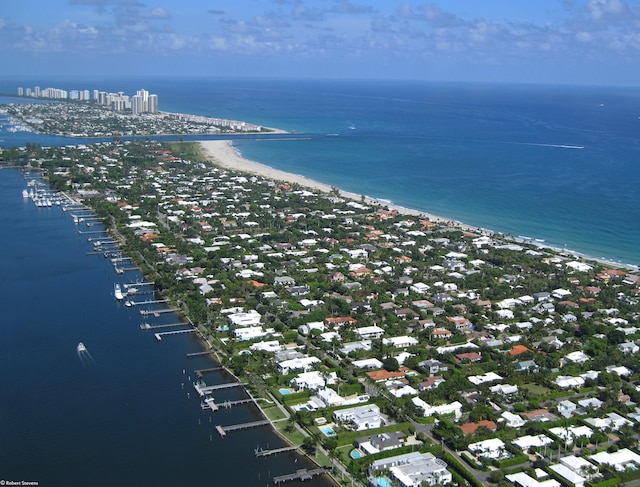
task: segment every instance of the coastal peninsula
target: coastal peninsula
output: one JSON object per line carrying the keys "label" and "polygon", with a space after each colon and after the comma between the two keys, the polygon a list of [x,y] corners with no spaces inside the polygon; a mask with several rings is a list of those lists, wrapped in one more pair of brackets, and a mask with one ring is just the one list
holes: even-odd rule
{"label": "coastal peninsula", "polygon": [[[265,399],[264,413],[284,436],[323,466],[347,471],[356,481],[381,486],[409,478],[416,482],[508,485],[578,475],[592,483],[629,481],[638,478],[638,452],[640,368],[639,356],[640,276],[636,272],[464,226],[428,215],[387,205],[242,159],[227,142],[175,143],[117,141],[79,147],[4,149],[4,162],[42,170],[54,189],[62,190],[91,207],[164,298],[192,322],[221,361],[245,383],[253,397]],[[573,473],[574,457],[587,468]],[[407,465],[425,465],[419,474]]]}

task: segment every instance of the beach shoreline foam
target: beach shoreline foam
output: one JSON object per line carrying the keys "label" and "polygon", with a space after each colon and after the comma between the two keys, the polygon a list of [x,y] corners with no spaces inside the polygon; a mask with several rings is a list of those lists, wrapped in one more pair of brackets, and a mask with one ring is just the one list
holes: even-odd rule
{"label": "beach shoreline foam", "polygon": [[[244,158],[233,146],[233,140],[202,140],[197,141],[214,163],[227,169],[257,175],[277,181],[298,184],[303,187],[314,189],[328,193],[334,191],[336,188],[324,183],[300,175],[277,169],[261,163]],[[365,196],[363,201],[367,204],[396,211],[400,214],[427,219],[433,222],[450,226],[468,232],[485,235],[496,235],[495,231],[488,229],[470,225],[448,218],[404,207],[385,200]],[[532,241],[513,237],[508,239],[518,243],[527,243],[539,248],[568,254],[576,258],[598,263],[612,267],[623,268],[633,271],[637,271],[638,267],[632,264],[611,261],[591,256],[575,251]],[[362,201],[363,196],[338,189],[341,196],[356,201]],[[503,237],[508,238],[505,234]]]}
{"label": "beach shoreline foam", "polygon": [[[245,158],[234,148],[232,140],[203,140],[198,142],[214,162],[221,167],[228,169],[258,175],[270,179],[294,184],[328,193],[337,189],[329,185],[309,178],[305,176],[284,171]],[[454,225],[466,230],[494,233],[489,230],[471,226],[460,222],[443,217],[397,205],[392,202],[364,196],[364,200],[368,204],[388,208],[404,215],[424,218],[435,222]],[[363,196],[339,189],[340,196],[357,201],[361,201]]]}

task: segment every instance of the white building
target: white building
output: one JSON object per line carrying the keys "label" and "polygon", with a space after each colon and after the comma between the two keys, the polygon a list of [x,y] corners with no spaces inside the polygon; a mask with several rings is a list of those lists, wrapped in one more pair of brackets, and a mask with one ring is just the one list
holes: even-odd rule
{"label": "white building", "polygon": [[359,406],[351,408],[338,410],[333,413],[334,420],[345,425],[347,425],[357,431],[369,429],[378,428],[384,424],[384,420],[377,405],[373,404],[366,404],[368,405]]}
{"label": "white building", "polygon": [[475,455],[485,458],[492,459],[497,459],[502,458],[505,454],[505,450],[506,446],[502,440],[498,438],[491,438],[486,440],[474,443],[468,445],[468,450]]}
{"label": "white building", "polygon": [[595,454],[590,457],[591,460],[599,464],[607,464],[612,466],[616,470],[621,472],[624,471],[629,467],[637,468],[640,467],[640,455],[637,454],[626,448],[625,448],[612,453],[605,451]]}
{"label": "white building", "polygon": [[373,326],[369,326],[357,328],[355,330],[356,335],[361,339],[377,339],[381,338],[384,333],[384,329],[383,329],[376,325],[371,325]]}
{"label": "white building", "polygon": [[254,310],[249,310],[251,311],[240,313],[233,313],[228,316],[228,320],[230,325],[238,327],[244,327],[255,326],[259,324],[261,319],[261,314]]}
{"label": "white building", "polygon": [[432,406],[427,403],[417,396],[411,399],[415,406],[422,409],[424,417],[429,417],[435,414],[442,415],[446,415],[453,414],[456,421],[460,419],[462,415],[462,405],[460,402],[456,401],[449,404],[445,404],[436,406]]}
{"label": "white building", "polygon": [[314,365],[321,362],[317,357],[302,357],[283,361],[278,364],[279,371],[282,375],[286,375],[296,370],[308,371],[312,369]]}
{"label": "white building", "polygon": [[452,481],[452,475],[447,469],[448,465],[443,460],[436,458],[432,453],[424,453],[415,452],[373,461],[369,468],[369,472],[371,476],[375,476],[375,473],[382,470],[388,470],[391,475],[404,487],[420,487],[424,485],[446,485]]}

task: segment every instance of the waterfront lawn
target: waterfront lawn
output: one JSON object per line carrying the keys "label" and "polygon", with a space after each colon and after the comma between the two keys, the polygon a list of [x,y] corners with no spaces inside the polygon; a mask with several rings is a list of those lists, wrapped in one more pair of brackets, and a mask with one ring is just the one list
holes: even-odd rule
{"label": "waterfront lawn", "polygon": [[287,425],[290,424],[288,421],[281,421],[273,424],[282,436],[283,436],[293,444],[296,445],[302,445],[305,437],[298,429],[294,427],[292,431],[288,431]]}
{"label": "waterfront lawn", "polygon": [[287,418],[285,415],[280,408],[275,405],[270,405],[266,406],[260,406],[267,417],[272,421],[276,421]]}

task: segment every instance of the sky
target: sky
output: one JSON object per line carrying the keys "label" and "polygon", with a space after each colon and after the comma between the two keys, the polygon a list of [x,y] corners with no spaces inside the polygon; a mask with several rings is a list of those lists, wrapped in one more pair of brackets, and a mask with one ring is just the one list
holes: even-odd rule
{"label": "sky", "polygon": [[433,1],[347,0],[1,0],[0,5],[0,77],[62,75],[81,76],[194,76],[203,77],[399,79],[458,81],[558,83],[635,86],[640,76],[640,0],[437,0]]}

